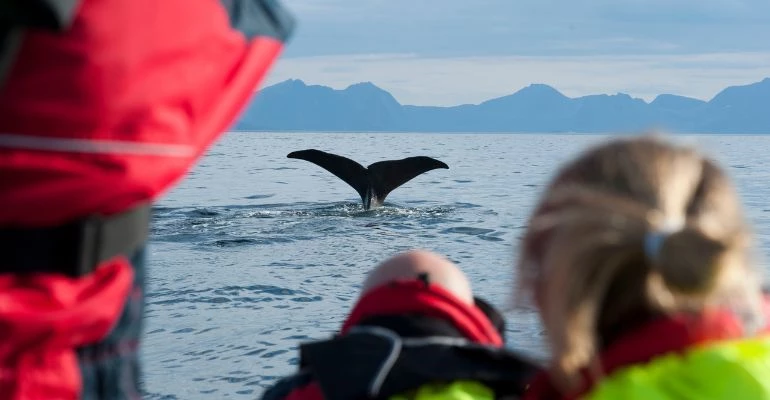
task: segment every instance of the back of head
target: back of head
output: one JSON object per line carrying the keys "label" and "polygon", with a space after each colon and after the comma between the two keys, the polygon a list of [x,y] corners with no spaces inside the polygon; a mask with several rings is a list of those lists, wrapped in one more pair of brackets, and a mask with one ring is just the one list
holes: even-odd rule
{"label": "back of head", "polygon": [[536,208],[521,246],[518,267],[519,295],[534,295],[549,337],[554,363],[552,369],[556,379],[568,386],[580,369],[592,365],[598,351],[611,336],[637,320],[674,312],[698,312],[712,306],[727,307],[735,311],[748,328],[760,323],[760,284],[748,262],[749,234],[738,198],[728,178],[718,166],[692,149],[674,146],[656,138],[644,136],[627,139],[616,139],[591,149],[563,167],[547,189]]}
{"label": "back of head", "polygon": [[467,304],[473,304],[474,300],[470,283],[464,273],[451,261],[435,253],[424,250],[412,250],[395,255],[387,259],[368,274],[361,291],[362,296],[373,289],[390,282],[401,279],[415,279],[422,275],[428,276],[431,283],[441,286],[452,294],[460,301]]}
{"label": "back of head", "polygon": [[[415,329],[396,329],[399,334],[425,336],[459,335],[474,342],[499,346],[504,345],[505,327],[504,318],[492,305],[473,295],[470,282],[458,266],[446,258],[430,251],[420,250],[411,250],[388,258],[369,273],[362,286],[360,296],[341,329],[341,333],[345,333],[352,327],[369,318],[379,318],[379,322],[373,324],[384,323],[381,317],[390,319],[391,324],[396,319],[401,328],[405,327],[402,323],[409,319],[408,325],[416,322]],[[448,331],[442,327],[449,327]]]}

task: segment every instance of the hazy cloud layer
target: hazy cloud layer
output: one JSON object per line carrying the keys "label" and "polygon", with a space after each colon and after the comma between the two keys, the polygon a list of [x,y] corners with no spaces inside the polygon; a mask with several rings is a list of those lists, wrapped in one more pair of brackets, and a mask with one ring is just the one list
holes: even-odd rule
{"label": "hazy cloud layer", "polygon": [[298,16],[300,24],[287,56],[388,53],[412,53],[424,56],[613,54],[691,53],[770,50],[770,6],[770,0],[592,0],[576,2],[549,0],[366,0],[287,0],[287,4]]}

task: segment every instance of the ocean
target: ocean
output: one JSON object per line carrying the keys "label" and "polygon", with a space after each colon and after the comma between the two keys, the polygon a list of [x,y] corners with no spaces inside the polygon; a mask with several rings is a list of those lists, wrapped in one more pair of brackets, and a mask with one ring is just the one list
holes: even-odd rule
{"label": "ocean", "polygon": [[[525,221],[541,190],[561,162],[607,137],[603,135],[531,134],[291,133],[230,132],[214,145],[185,178],[155,205],[150,244],[146,323],[142,346],[145,399],[255,399],[278,378],[296,370],[298,343],[330,336],[338,329],[352,305],[367,271],[394,253],[413,248],[433,249],[454,261],[469,275],[475,292],[501,308],[509,309],[517,240],[523,232]],[[770,243],[770,183],[770,136],[675,135],[674,140],[696,144],[722,163],[735,180],[755,229],[760,263]],[[352,158],[365,166],[377,161],[423,155],[443,160],[450,168],[428,171],[390,193],[382,208],[364,211],[357,193],[340,179],[310,162],[285,158],[290,151],[315,148]],[[511,347],[538,358],[547,356],[537,316],[525,310],[509,310],[507,338]]]}

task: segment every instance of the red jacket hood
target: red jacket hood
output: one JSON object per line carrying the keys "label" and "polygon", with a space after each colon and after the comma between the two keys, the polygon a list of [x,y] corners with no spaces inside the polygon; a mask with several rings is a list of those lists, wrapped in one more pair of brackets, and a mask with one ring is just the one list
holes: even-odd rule
{"label": "red jacket hood", "polygon": [[498,346],[503,346],[502,338],[485,314],[477,307],[464,303],[451,293],[439,285],[427,283],[420,280],[401,280],[385,284],[369,291],[360,298],[342,327],[341,333],[346,333],[350,328],[368,317],[380,315],[388,315],[414,313],[440,318],[449,321],[469,340],[480,343]]}

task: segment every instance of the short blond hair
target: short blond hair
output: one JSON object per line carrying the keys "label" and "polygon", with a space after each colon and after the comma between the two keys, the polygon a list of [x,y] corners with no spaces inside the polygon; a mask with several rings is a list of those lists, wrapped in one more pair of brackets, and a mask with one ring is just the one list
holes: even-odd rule
{"label": "short blond hair", "polygon": [[[739,199],[729,179],[717,165],[692,148],[673,145],[660,138],[645,135],[609,141],[590,149],[564,166],[556,175],[538,203],[522,239],[519,253],[517,295],[537,298],[552,354],[552,375],[562,388],[573,388],[581,369],[589,367],[599,375],[597,355],[610,331],[629,322],[630,315],[660,315],[676,312],[697,312],[712,306],[732,308],[749,328],[761,323],[761,284],[749,260],[750,232],[743,216]],[[659,245],[653,249],[645,247],[652,235],[657,235]],[[677,227],[669,232],[664,231],[672,220]]]}

